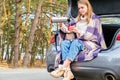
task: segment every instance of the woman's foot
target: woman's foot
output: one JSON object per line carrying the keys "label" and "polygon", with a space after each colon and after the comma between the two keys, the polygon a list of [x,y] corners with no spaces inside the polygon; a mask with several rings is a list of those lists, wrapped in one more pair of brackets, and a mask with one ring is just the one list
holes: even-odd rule
{"label": "woman's foot", "polygon": [[49,74],[55,78],[58,78],[62,76],[64,74],[65,70],[63,66],[62,65],[58,65],[60,66]]}
{"label": "woman's foot", "polygon": [[66,69],[64,73],[64,77],[63,80],[70,80],[74,78],[74,76],[70,69],[71,68],[67,69]]}

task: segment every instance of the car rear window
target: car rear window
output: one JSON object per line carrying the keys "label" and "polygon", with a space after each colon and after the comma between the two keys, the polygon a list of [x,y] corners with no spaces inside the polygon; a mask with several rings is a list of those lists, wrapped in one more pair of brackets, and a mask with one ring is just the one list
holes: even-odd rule
{"label": "car rear window", "polygon": [[120,18],[118,17],[101,17],[100,19],[103,25],[104,24],[120,24]]}

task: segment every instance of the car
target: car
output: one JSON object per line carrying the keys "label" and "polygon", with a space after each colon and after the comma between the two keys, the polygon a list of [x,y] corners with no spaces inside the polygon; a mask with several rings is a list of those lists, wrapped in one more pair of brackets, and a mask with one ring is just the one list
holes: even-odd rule
{"label": "car", "polygon": [[[100,51],[97,57],[93,59],[88,61],[80,62],[74,61],[71,65],[71,69],[75,77],[73,80],[120,80],[120,4],[120,0],[89,0],[93,8],[93,10],[100,18],[102,22],[103,35],[104,35],[106,46],[107,44],[107,49],[104,49]],[[55,63],[55,59],[57,55],[57,50],[56,52],[57,45],[56,47],[56,42],[52,42],[50,46],[49,47],[46,58],[47,67],[47,71],[50,72],[54,70]],[[77,4],[77,0],[68,0],[68,5],[67,16],[71,16],[75,18],[77,15],[78,9]],[[55,35],[58,36],[58,34]]]}

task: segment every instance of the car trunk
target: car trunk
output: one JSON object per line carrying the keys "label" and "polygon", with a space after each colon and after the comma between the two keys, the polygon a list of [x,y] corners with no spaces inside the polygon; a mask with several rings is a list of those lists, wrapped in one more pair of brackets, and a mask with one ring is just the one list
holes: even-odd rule
{"label": "car trunk", "polygon": [[102,27],[105,41],[107,48],[106,50],[110,49],[114,44],[116,40],[117,33],[120,32],[120,25],[116,24],[103,24]]}
{"label": "car trunk", "polygon": [[[120,5],[120,0],[89,0],[93,8],[93,11],[96,13],[94,14],[101,15],[116,14],[120,14],[120,7],[119,9]],[[79,0],[68,0],[68,6],[69,4],[68,12],[69,12],[67,16],[69,16],[76,17],[78,12],[77,1]]]}
{"label": "car trunk", "polygon": [[[107,15],[114,15],[112,14],[119,16],[120,12],[120,7],[119,9],[120,5],[120,0],[89,0],[93,8],[94,13],[98,15],[98,16]],[[113,45],[116,39],[115,39],[117,34],[114,33],[117,33],[119,28],[120,28],[120,25],[116,24],[111,24],[113,25],[109,24],[104,24],[102,25],[103,31],[103,32],[105,40],[107,47],[107,49],[110,49]],[[71,17],[71,16],[75,18],[76,17],[78,13],[77,0],[68,0],[68,5],[69,5],[67,13],[67,17]]]}

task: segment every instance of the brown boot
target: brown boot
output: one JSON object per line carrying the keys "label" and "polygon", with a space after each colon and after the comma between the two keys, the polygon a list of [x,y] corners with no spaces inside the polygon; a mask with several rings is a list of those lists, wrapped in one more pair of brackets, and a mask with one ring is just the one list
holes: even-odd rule
{"label": "brown boot", "polygon": [[63,80],[70,80],[74,78],[74,76],[70,69],[66,69],[64,73],[64,76]]}
{"label": "brown boot", "polygon": [[50,75],[54,77],[54,78],[58,78],[62,76],[64,74],[65,70],[61,64],[59,67],[50,73]]}

